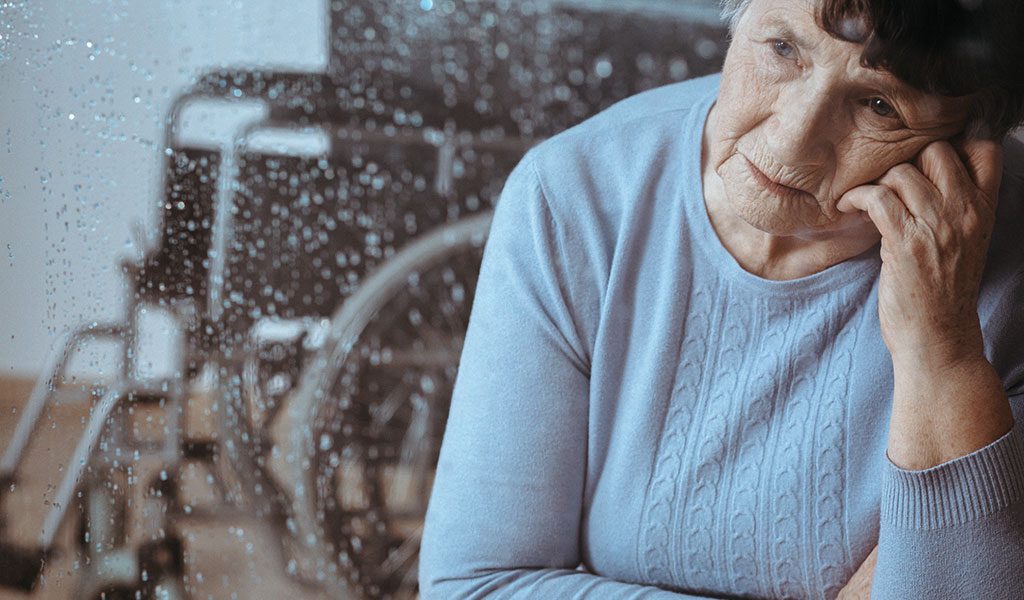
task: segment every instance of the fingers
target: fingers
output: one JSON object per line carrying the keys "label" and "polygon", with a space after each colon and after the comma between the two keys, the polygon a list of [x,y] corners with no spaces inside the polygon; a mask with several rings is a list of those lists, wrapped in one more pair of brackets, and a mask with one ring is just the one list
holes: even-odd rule
{"label": "fingers", "polygon": [[877,561],[878,549],[877,544],[858,570],[859,573],[868,574],[873,574],[874,569]]}
{"label": "fingers", "polygon": [[872,184],[861,186],[849,191],[836,207],[840,210],[849,213],[851,206],[866,213],[885,238],[902,231],[915,219],[935,220],[944,207],[944,191],[950,188],[965,189],[968,176],[966,169],[955,155],[955,151],[947,142],[942,146],[933,143],[921,153],[918,166],[908,163],[901,163],[891,168]]}
{"label": "fingers", "polygon": [[975,189],[982,191],[984,199],[994,202],[998,195],[998,189],[1002,173],[1002,146],[997,142],[980,139],[967,139],[958,149],[945,141],[938,141],[930,144],[920,153],[916,162],[922,173],[937,185],[947,198],[976,198]]}
{"label": "fingers", "polygon": [[884,238],[895,239],[902,237],[901,232],[907,227],[907,222],[911,217],[900,199],[892,188],[884,185],[869,185],[857,186],[845,194],[837,207],[845,212],[864,211]]}
{"label": "fingers", "polygon": [[921,151],[915,162],[921,173],[930,180],[943,195],[957,197],[965,196],[971,193],[975,184],[963,161],[955,149],[949,142],[939,141],[930,144]]}
{"label": "fingers", "polygon": [[877,558],[878,547],[876,546],[840,592],[838,596],[838,600],[869,600]]}
{"label": "fingers", "polygon": [[961,148],[962,154],[947,141],[933,142],[923,149],[913,164],[902,163],[893,167],[873,184],[858,187],[846,194],[837,207],[841,211],[863,210],[883,235],[897,232],[915,220],[936,224],[946,218],[957,218],[974,210],[970,207],[980,208],[982,213],[991,212],[998,196],[998,188],[1002,168],[1001,147],[998,143],[986,140],[970,139]]}
{"label": "fingers", "polygon": [[963,146],[963,152],[965,157],[964,164],[971,178],[988,199],[994,204],[998,196],[999,185],[1002,175],[1002,146],[998,142],[987,140],[972,139],[965,142]]}
{"label": "fingers", "polygon": [[912,216],[929,219],[934,218],[937,213],[943,206],[943,193],[933,180],[915,166],[907,163],[901,163],[892,168],[876,182],[891,189],[902,202]]}

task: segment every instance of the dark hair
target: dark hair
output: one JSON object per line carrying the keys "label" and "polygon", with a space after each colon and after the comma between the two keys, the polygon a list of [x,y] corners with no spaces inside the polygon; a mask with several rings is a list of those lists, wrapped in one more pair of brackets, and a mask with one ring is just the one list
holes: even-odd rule
{"label": "dark hair", "polygon": [[[917,89],[947,96],[968,98],[971,106],[970,120],[986,124],[991,137],[998,138],[1024,120],[1024,0],[819,0],[818,22],[821,27],[835,38],[863,44],[862,64],[867,67],[886,70]],[[723,4],[726,15],[734,25],[751,0],[725,0]]]}

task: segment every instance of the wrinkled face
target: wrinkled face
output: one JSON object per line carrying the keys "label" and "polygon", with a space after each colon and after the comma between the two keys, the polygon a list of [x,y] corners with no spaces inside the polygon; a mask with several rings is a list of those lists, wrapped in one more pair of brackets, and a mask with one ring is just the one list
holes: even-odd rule
{"label": "wrinkled face", "polygon": [[727,203],[736,214],[755,228],[769,233],[813,238],[832,231],[865,227],[859,215],[838,212],[836,205],[841,196],[853,187],[873,181],[895,165],[912,160],[928,142],[953,137],[963,130],[965,109],[961,101],[920,92],[887,73],[860,66],[860,45],[833,38],[816,23],[814,0],[753,0],[737,25],[725,63],[719,97],[708,122],[706,159],[723,183]]}

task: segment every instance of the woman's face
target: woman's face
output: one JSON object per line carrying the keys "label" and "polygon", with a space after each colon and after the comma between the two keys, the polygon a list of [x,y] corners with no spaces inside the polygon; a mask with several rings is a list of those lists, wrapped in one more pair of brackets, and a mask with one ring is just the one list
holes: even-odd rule
{"label": "woman's face", "polygon": [[834,231],[866,227],[859,215],[839,212],[836,207],[841,196],[851,188],[875,180],[896,164],[909,161],[929,142],[952,137],[964,129],[963,102],[918,91],[886,72],[860,66],[861,45],[835,39],[816,24],[814,0],[753,0],[737,26],[725,62],[720,92],[706,131],[706,160],[722,180],[727,203],[740,218],[759,230],[774,234],[814,238]]}

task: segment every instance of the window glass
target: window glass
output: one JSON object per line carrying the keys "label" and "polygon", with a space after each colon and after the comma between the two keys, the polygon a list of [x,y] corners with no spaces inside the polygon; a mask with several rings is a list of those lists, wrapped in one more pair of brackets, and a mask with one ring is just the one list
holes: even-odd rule
{"label": "window glass", "polygon": [[11,589],[33,585],[40,597],[325,597],[414,597],[418,538],[490,217],[507,174],[528,148],[637,92],[719,70],[726,46],[716,3],[709,0],[473,0],[295,0],[285,3],[264,0],[92,0],[68,3],[0,1],[0,242],[4,250],[0,323],[0,441],[4,446],[0,540],[13,566],[0,584]]}

